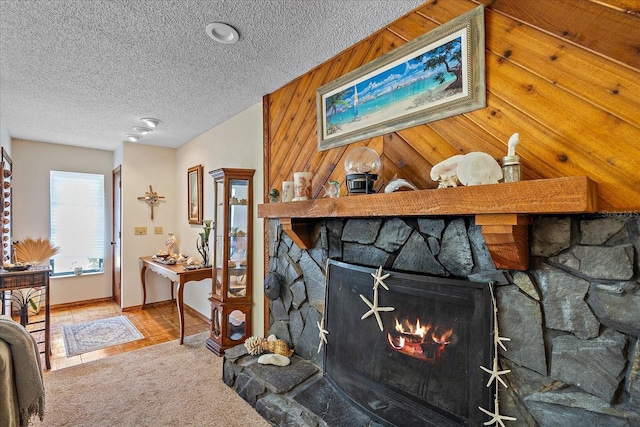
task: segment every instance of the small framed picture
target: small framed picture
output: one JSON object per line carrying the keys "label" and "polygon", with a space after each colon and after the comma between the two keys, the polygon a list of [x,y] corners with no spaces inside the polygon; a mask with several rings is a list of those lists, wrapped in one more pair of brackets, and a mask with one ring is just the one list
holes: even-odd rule
{"label": "small framed picture", "polygon": [[188,222],[191,224],[202,224],[203,220],[202,212],[203,208],[203,165],[198,165],[188,169],[187,177],[188,211]]}

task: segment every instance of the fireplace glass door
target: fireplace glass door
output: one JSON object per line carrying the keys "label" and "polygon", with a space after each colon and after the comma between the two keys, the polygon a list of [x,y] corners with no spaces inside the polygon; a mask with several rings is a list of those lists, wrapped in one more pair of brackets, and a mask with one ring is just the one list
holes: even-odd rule
{"label": "fireplace glass door", "polygon": [[[402,426],[421,425],[453,426],[462,425],[480,425],[488,419],[477,407],[492,408],[491,389],[485,387],[487,379],[479,366],[491,367],[492,357],[492,310],[488,284],[387,271],[381,273],[390,275],[382,281],[390,290],[379,285],[376,298],[374,287],[376,270],[331,260],[329,267],[325,314],[328,343],[324,352],[325,376],[355,404],[372,416],[385,424]],[[377,307],[393,308],[393,311],[379,311],[381,328],[374,313],[361,319],[375,304],[377,298]]]}

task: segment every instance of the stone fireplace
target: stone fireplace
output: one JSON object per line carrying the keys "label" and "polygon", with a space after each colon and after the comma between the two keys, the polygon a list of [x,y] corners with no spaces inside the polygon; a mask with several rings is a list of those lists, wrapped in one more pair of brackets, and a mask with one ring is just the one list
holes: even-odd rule
{"label": "stone fireplace", "polygon": [[[500,335],[511,339],[499,354],[500,367],[512,371],[506,377],[509,389],[500,388],[500,412],[518,418],[506,425],[539,426],[640,426],[640,286],[639,281],[640,215],[592,215],[536,216],[530,228],[530,268],[526,271],[496,269],[479,228],[471,217],[400,217],[319,219],[314,222],[312,248],[302,250],[278,229],[278,220],[269,220],[269,269],[282,275],[285,285],[279,298],[271,302],[270,332],[290,343],[296,351],[291,365],[285,368],[259,366],[238,347],[225,353],[224,378],[267,419],[278,425],[374,425],[380,421],[354,407],[336,390],[323,374],[325,367],[324,351],[318,352],[319,340],[318,325],[329,308],[325,307],[327,260],[331,259],[375,269],[379,268],[400,274],[408,272],[435,278],[443,278],[495,284]],[[330,331],[328,348],[334,338]]]}

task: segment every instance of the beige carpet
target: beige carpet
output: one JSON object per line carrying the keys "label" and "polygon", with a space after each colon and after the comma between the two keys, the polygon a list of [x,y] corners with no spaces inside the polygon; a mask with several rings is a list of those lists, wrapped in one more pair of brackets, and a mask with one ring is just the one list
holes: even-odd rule
{"label": "beige carpet", "polygon": [[144,348],[84,364],[44,373],[46,398],[44,422],[36,421],[32,426],[71,426],[75,427],[120,426],[183,426],[250,427],[271,426],[257,412],[222,381],[222,359],[205,348],[204,343],[207,333],[185,337],[185,344],[181,346],[175,341]]}

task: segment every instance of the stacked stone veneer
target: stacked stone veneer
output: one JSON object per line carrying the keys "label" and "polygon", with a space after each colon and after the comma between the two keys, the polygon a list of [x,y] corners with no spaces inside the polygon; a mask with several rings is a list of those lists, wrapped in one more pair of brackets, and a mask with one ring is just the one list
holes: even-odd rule
{"label": "stacked stone veneer", "polygon": [[[530,233],[531,269],[525,272],[495,269],[479,229],[470,218],[388,218],[319,220],[316,229],[316,243],[313,249],[301,250],[284,233],[271,233],[269,237],[269,269],[284,276],[286,284],[280,298],[271,302],[270,332],[290,342],[303,366],[312,365],[321,374],[322,360],[317,350],[319,342],[317,325],[323,313],[326,262],[329,257],[360,265],[495,283],[501,335],[512,339],[507,344],[508,351],[500,353],[500,363],[513,372],[507,377],[511,388],[501,391],[501,412],[519,418],[507,425],[556,426],[640,426],[640,266],[640,214],[628,215],[552,217],[535,217]],[[287,402],[274,394],[296,392],[297,384],[289,384],[286,391],[276,391],[259,375],[253,381],[254,393],[240,393],[274,423],[280,422],[274,413],[288,411],[287,404],[273,405],[274,401]],[[249,363],[237,354],[225,364],[225,379],[229,385],[238,386],[238,378],[250,374],[238,367]],[[324,424],[322,417],[304,415],[305,425]],[[269,230],[277,229],[277,221],[269,221]]]}

